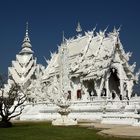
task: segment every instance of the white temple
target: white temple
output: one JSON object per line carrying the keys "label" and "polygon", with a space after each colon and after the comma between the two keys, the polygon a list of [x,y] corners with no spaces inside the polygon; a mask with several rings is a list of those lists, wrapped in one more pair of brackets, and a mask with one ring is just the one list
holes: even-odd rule
{"label": "white temple", "polygon": [[82,29],[79,22],[77,28],[77,36],[69,39],[63,38],[62,44],[58,47],[58,51],[52,54],[51,55],[51,59],[45,61],[49,64],[45,67],[37,63],[33,55],[32,46],[29,38],[28,31],[28,24],[26,28],[26,34],[22,46],[22,50],[16,56],[16,60],[12,62],[12,66],[8,68],[9,80],[13,80],[17,83],[23,86],[27,91],[28,100],[27,100],[23,114],[20,116],[20,120],[53,120],[61,117],[57,110],[59,108],[57,104],[61,102],[63,96],[65,102],[69,102],[70,106],[70,113],[68,117],[78,121],[93,121],[97,120],[102,123],[121,124],[140,125],[140,114],[139,116],[140,108],[140,98],[133,93],[133,87],[138,81],[139,76],[139,72],[134,74],[136,63],[132,65],[129,64],[129,59],[131,56],[130,52],[126,53],[124,50],[119,37],[119,29],[114,29],[111,33],[106,33],[106,29],[103,31],[95,32],[96,28],[91,31],[85,32],[83,36]]}

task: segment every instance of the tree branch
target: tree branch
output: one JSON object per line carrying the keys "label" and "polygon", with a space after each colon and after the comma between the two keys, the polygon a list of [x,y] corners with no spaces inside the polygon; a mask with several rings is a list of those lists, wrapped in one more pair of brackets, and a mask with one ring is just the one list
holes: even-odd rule
{"label": "tree branch", "polygon": [[[10,119],[20,115],[21,114],[23,109],[24,109],[23,105],[26,100],[26,93],[25,95],[20,86],[15,83],[10,87],[9,91],[3,90],[5,89],[0,89],[1,90],[0,101],[0,115],[2,118],[2,120],[6,121],[10,121]],[[17,108],[20,107],[19,112],[17,113],[15,113]]]}
{"label": "tree branch", "polygon": [[22,112],[24,108],[21,108],[20,112],[14,115],[9,117],[8,120],[8,121],[13,118],[19,116]]}

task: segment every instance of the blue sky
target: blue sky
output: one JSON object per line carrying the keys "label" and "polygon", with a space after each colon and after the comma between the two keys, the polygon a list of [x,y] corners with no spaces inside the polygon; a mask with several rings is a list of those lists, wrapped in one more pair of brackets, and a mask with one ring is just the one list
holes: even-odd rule
{"label": "blue sky", "polygon": [[0,72],[7,73],[7,67],[11,65],[11,61],[15,59],[16,54],[21,50],[21,46],[25,32],[25,25],[27,20],[29,23],[29,33],[33,48],[34,54],[38,59],[38,63],[43,63],[41,64],[46,65],[43,56],[49,58],[50,54],[50,51],[54,51],[57,50],[57,45],[61,44],[62,36],[62,31],[64,31],[66,38],[76,35],[75,29],[77,23],[79,20],[84,31],[91,30],[97,23],[97,30],[104,30],[109,25],[108,32],[113,30],[114,26],[119,27],[121,24],[122,26],[120,34],[120,38],[125,50],[133,52],[133,55],[130,63],[137,61],[137,69],[140,68],[140,34],[140,0],[0,0]]}

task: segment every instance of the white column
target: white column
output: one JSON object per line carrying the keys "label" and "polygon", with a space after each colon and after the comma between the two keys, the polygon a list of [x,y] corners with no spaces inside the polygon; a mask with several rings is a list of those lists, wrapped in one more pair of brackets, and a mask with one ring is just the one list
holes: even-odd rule
{"label": "white column", "polygon": [[101,93],[100,89],[97,89],[97,95],[99,99],[100,97],[100,93]]}
{"label": "white column", "polygon": [[131,98],[133,85],[134,85],[133,80],[131,80],[127,82],[127,87],[129,100]]}
{"label": "white column", "polygon": [[124,97],[123,90],[123,86],[124,82],[123,78],[124,76],[122,72],[122,65],[119,64],[119,69],[120,81],[120,95],[122,95],[122,99],[124,98],[123,95]]}
{"label": "white column", "polygon": [[97,81],[94,81],[94,87],[96,91],[98,97],[99,99],[99,84],[98,86]]}
{"label": "white column", "polygon": [[103,88],[104,78],[102,76],[99,89],[98,99],[99,98],[101,97],[101,93]]}
{"label": "white column", "polygon": [[106,93],[107,98],[111,97],[110,96],[109,85],[109,78],[107,78],[105,83]]}
{"label": "white column", "polygon": [[123,79],[120,79],[120,93],[122,96],[122,100],[124,95],[123,92]]}

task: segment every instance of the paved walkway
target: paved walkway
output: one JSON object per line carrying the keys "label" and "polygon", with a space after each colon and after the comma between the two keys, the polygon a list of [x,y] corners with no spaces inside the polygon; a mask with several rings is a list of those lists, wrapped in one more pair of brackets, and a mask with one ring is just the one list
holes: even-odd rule
{"label": "paved walkway", "polygon": [[106,135],[119,137],[128,138],[136,138],[140,139],[140,127],[137,127],[125,125],[120,125],[104,124],[99,123],[93,122],[95,123],[80,123],[79,125],[83,127],[88,127],[88,129],[93,129],[93,128],[102,130],[97,133],[101,135]]}
{"label": "paved walkway", "polygon": [[136,138],[140,139],[140,127],[127,126],[121,127],[122,126],[118,127],[114,127],[109,129],[105,129],[97,133],[103,135],[107,135],[119,137],[132,138]]}

